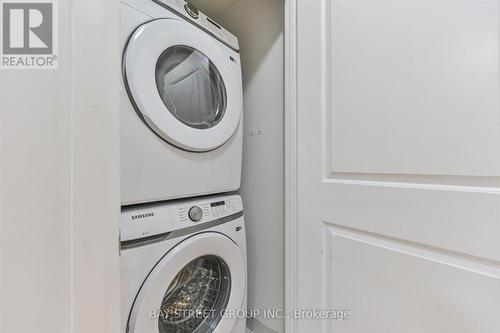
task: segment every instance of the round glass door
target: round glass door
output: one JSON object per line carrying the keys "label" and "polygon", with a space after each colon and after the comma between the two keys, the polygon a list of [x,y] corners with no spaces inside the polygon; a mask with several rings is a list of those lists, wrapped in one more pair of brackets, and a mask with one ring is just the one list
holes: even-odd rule
{"label": "round glass door", "polygon": [[224,115],[226,107],[226,89],[222,78],[218,70],[209,58],[198,50],[188,46],[177,45],[167,48],[160,56],[157,62],[155,73],[158,91],[163,102],[170,113],[181,122],[190,127],[200,129],[210,128],[218,124]]}
{"label": "round glass door", "polygon": [[246,270],[244,254],[237,244],[226,236],[215,232],[205,232],[193,236],[186,239],[167,252],[152,269],[140,288],[132,306],[128,321],[128,333],[143,333],[147,332],[168,333],[212,333],[231,332],[238,319],[234,316],[224,315],[225,311],[242,310],[246,285]]}
{"label": "round glass door", "polygon": [[159,19],[144,24],[136,29],[128,41],[123,58],[124,81],[128,96],[135,110],[148,127],[161,139],[182,149],[197,152],[209,151],[220,147],[230,139],[239,127],[243,106],[242,100],[241,69],[237,61],[231,61],[239,56],[221,44],[208,34],[189,23],[175,19]]}
{"label": "round glass door", "polygon": [[209,333],[213,331],[220,321],[230,296],[231,276],[227,265],[221,258],[214,256],[203,256],[192,261],[181,269],[170,284],[163,298],[158,319],[158,328],[160,333],[197,332]]}

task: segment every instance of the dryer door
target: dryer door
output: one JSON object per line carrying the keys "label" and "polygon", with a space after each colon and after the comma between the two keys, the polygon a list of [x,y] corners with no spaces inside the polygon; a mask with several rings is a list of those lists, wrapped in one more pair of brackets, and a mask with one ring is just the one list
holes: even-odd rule
{"label": "dryer door", "polygon": [[241,309],[245,291],[246,279],[245,260],[241,250],[231,239],[221,234],[213,232],[209,232],[196,235],[183,241],[164,256],[152,270],[143,284],[134,302],[129,319],[127,333],[166,333],[189,332],[205,333],[230,332],[236,321],[236,316],[230,314]]}
{"label": "dryer door", "polygon": [[124,54],[124,77],[129,96],[137,112],[151,130],[166,141],[183,149],[193,151],[210,151],[222,145],[236,132],[241,115],[242,105],[242,93],[239,73],[240,69],[231,59],[224,46],[207,34],[189,23],[175,19],[159,19],[142,25],[134,32],[129,41]]}

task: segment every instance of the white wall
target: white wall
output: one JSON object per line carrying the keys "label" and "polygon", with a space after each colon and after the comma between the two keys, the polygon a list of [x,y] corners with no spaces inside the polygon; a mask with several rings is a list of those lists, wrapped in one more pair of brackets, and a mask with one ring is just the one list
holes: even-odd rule
{"label": "white wall", "polygon": [[119,332],[119,262],[117,241],[119,217],[119,101],[118,97],[119,63],[119,9],[117,0],[59,0],[59,70],[0,70],[0,332],[11,333],[102,333]]}
{"label": "white wall", "polygon": [[[240,41],[244,86],[244,150],[241,194],[244,200],[247,231],[249,272],[248,277],[248,308],[271,309],[284,308],[284,136],[283,132],[284,116],[283,32],[284,2],[279,0],[192,0],[200,9],[238,36]],[[284,332],[284,321],[258,318],[258,322],[250,320],[248,324],[257,333],[275,331]],[[253,136],[248,135],[251,129],[262,130],[262,134]]]}

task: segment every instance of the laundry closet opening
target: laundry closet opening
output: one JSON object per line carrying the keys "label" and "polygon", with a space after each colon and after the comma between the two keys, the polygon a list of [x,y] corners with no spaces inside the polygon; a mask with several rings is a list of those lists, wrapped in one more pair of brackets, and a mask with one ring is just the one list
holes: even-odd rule
{"label": "laundry closet opening", "polygon": [[[220,25],[235,34],[239,40],[243,79],[243,94],[244,102],[243,119],[244,123],[242,183],[239,192],[243,198],[247,238],[248,272],[248,309],[279,310],[284,308],[284,0],[191,0],[190,2]],[[248,319],[247,326],[255,332],[284,332],[284,320],[260,317]]]}

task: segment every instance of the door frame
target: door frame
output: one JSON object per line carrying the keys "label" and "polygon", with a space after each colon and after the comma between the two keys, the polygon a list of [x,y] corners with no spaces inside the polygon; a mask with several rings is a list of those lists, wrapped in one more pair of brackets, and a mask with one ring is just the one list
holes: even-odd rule
{"label": "door frame", "polygon": [[285,136],[284,140],[285,144],[285,311],[290,316],[285,322],[285,333],[292,333],[298,332],[298,321],[294,317],[294,312],[297,307],[298,301],[298,167],[298,128],[297,124],[298,110],[298,98],[297,93],[298,74],[297,68],[298,64],[297,53],[298,49],[297,44],[297,30],[298,0],[285,0],[285,25],[284,29],[285,39],[284,45],[285,59],[285,121],[284,128]]}

